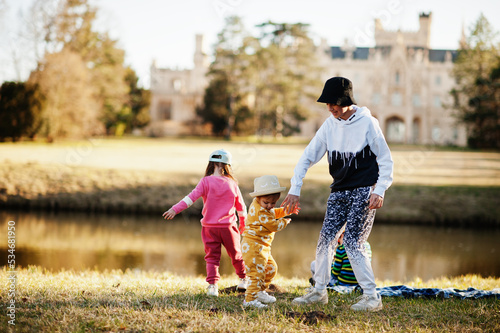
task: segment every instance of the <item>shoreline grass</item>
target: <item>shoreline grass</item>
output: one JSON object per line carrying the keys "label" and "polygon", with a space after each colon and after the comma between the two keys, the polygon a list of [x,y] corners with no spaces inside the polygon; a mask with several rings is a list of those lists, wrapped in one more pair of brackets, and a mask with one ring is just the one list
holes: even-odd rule
{"label": "shoreline grass", "polygon": [[[166,272],[147,272],[134,270],[120,271],[63,271],[53,272],[37,267],[17,269],[15,330],[19,332],[48,331],[55,332],[326,332],[330,331],[369,332],[496,332],[500,329],[500,303],[498,299],[461,300],[457,299],[410,299],[387,297],[383,299],[384,309],[377,313],[355,312],[349,309],[358,295],[341,295],[330,293],[328,305],[295,306],[290,303],[293,298],[304,293],[308,283],[306,279],[286,279],[279,276],[274,282],[278,287],[276,292],[277,302],[264,310],[242,308],[243,295],[236,293],[221,294],[218,298],[205,296],[206,284],[203,277],[182,277]],[[499,288],[500,279],[468,275],[455,278],[441,278],[424,283],[418,279],[406,284],[415,287],[428,287],[465,289],[469,287],[484,290]],[[219,283],[219,289],[233,287],[237,281],[236,276],[224,276]],[[6,311],[2,311],[0,318],[0,330],[7,332],[9,327]],[[5,287],[0,293],[4,305],[10,300]],[[377,281],[378,286],[397,285],[395,281]],[[7,277],[8,271],[4,266],[1,277]],[[306,319],[300,315],[309,315]]]}
{"label": "shoreline grass", "polygon": [[[248,193],[253,191],[253,179],[264,174],[276,174],[284,186],[288,186],[295,166],[308,141],[298,139],[275,142],[255,142],[250,138],[227,141],[210,139],[150,138],[95,138],[81,141],[63,141],[51,144],[36,142],[0,143],[0,207],[20,210],[73,211],[159,215],[191,191],[202,176],[209,152],[223,147],[232,152],[234,171],[247,204],[252,201]],[[394,161],[394,183],[386,193],[384,206],[377,211],[377,223],[421,224],[454,226],[500,227],[500,152],[486,152],[444,147],[395,145],[391,147]],[[308,171],[302,190],[300,218],[306,220],[323,220],[331,180],[325,158]],[[193,214],[200,213],[201,209],[200,205],[190,208]]]}
{"label": "shoreline grass", "polygon": [[[192,190],[201,176],[193,174],[173,174],[169,172],[133,170],[120,170],[79,166],[61,168],[56,166],[38,163],[26,163],[22,164],[7,162],[0,165],[0,208],[28,211],[74,211],[95,213],[138,214],[146,214],[159,215]],[[377,210],[377,223],[453,226],[500,227],[500,207],[498,199],[500,195],[500,186],[470,186],[466,185],[446,186],[435,186],[395,184],[387,191],[383,209]],[[329,192],[328,183],[312,180],[305,183],[302,190],[300,219],[322,221]],[[248,193],[253,191],[253,180],[243,177],[239,177],[240,187],[247,203],[252,202]],[[201,203],[197,202],[190,210],[192,215],[201,214]]]}

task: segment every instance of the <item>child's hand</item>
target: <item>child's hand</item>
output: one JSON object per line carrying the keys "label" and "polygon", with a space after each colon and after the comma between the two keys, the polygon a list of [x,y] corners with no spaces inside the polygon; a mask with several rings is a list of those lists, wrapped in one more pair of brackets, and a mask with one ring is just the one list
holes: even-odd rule
{"label": "child's hand", "polygon": [[162,216],[165,218],[163,219],[173,219],[175,217],[176,213],[174,209],[170,208],[168,211],[164,212]]}
{"label": "child's hand", "polygon": [[288,215],[292,214],[292,213],[295,209],[296,208],[300,206],[299,200],[300,202],[300,196],[292,195],[293,194],[288,194],[283,202],[282,201],[281,208],[282,206],[285,210],[285,214]]}
{"label": "child's hand", "polygon": [[289,215],[294,214],[298,215],[300,210],[300,208],[301,207],[297,206],[289,213]]}

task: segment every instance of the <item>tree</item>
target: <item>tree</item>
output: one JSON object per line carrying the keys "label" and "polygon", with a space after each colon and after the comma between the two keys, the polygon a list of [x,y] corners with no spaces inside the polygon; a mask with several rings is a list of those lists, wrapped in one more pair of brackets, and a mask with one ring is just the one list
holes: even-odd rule
{"label": "tree", "polygon": [[38,84],[46,100],[42,113],[43,125],[40,130],[40,134],[46,136],[50,141],[57,137],[70,138],[81,138],[103,133],[103,127],[99,120],[99,116],[92,86],[91,75],[82,58],[76,53],[68,49],[64,49],[60,52],[46,55],[45,60],[39,67],[38,71],[33,71],[28,81],[31,84]]}
{"label": "tree", "polygon": [[212,134],[218,136],[222,136],[228,128],[228,100],[227,77],[219,75],[219,76],[211,79],[208,86],[205,90],[203,106],[197,108],[196,112],[202,119],[204,123],[210,123]]}
{"label": "tree", "polygon": [[458,85],[451,92],[454,99],[454,106],[457,111],[457,118],[467,126],[468,146],[475,148],[493,148],[500,149],[500,48],[496,41],[497,34],[482,13],[470,30],[470,34],[460,48],[452,71]]}
{"label": "tree", "polygon": [[264,133],[270,133],[278,137],[291,135],[300,131],[299,126],[300,122],[306,119],[308,114],[307,102],[316,97],[313,93],[322,85],[319,80],[320,68],[315,63],[314,43],[308,35],[308,25],[299,23],[294,24],[269,22],[258,25],[261,30],[260,47],[255,56],[255,64],[257,68],[257,76],[255,80],[256,111],[259,119],[259,130]]}
{"label": "tree", "polygon": [[120,135],[125,132],[129,133],[136,128],[141,128],[147,125],[150,121],[149,110],[151,96],[150,91],[139,87],[137,84],[138,82],[138,78],[135,72],[129,67],[127,70],[125,80],[129,87],[128,99],[118,115],[117,134]]}
{"label": "tree", "polygon": [[42,108],[44,99],[37,85],[31,85],[20,82],[4,82],[0,87],[0,141],[5,141],[6,138],[10,138],[14,141],[18,141],[21,137],[25,136],[33,138],[41,125],[40,113]]}
{"label": "tree", "polygon": [[84,62],[89,65],[92,83],[95,87],[94,95],[99,107],[101,120],[109,133],[116,129],[116,125],[119,121],[119,116],[128,96],[129,88],[125,80],[126,70],[124,63],[124,51],[116,47],[116,41],[111,39],[107,33],[101,33],[94,30],[94,24],[97,14],[97,8],[90,5],[88,0],[68,0],[64,2],[58,14],[54,35],[56,42],[62,43],[71,50],[81,55]]}
{"label": "tree", "polygon": [[[84,102],[87,106],[91,104],[94,110],[88,110],[90,118],[94,118],[96,110],[100,121],[104,124],[107,133],[121,134],[128,125],[124,124],[134,118],[131,101],[134,100],[135,107],[142,102],[148,104],[147,100],[143,102],[136,101],[138,97],[143,96],[148,99],[147,92],[137,94],[138,90],[131,92],[132,88],[128,79],[131,69],[124,65],[125,52],[117,46],[117,41],[110,38],[106,32],[100,32],[95,30],[95,21],[98,13],[97,8],[92,6],[89,0],[36,0],[33,6],[33,39],[37,41],[36,52],[39,60],[36,72],[44,70],[47,56],[51,56],[64,51],[64,55],[77,54],[88,71],[88,83],[91,94],[92,103]],[[141,113],[141,123],[145,121],[144,114]],[[53,108],[51,112],[56,112]]]}
{"label": "tree", "polygon": [[261,36],[257,38],[245,32],[241,20],[237,17],[231,17],[226,20],[226,26],[218,36],[214,61],[210,67],[209,74],[210,82],[205,94],[204,106],[198,110],[198,114],[207,122],[211,122],[215,134],[225,133],[226,137],[230,137],[232,130],[263,134],[271,134],[278,137],[299,132],[299,125],[308,115],[307,103],[314,97],[317,90],[321,85],[319,67],[315,66],[315,47],[308,35],[307,25],[268,22],[258,26],[261,30]]}
{"label": "tree", "polygon": [[210,66],[208,74],[209,79],[209,85],[206,89],[204,99],[204,106],[197,108],[197,113],[202,119],[204,123],[210,123],[212,127],[212,133],[219,136],[223,135],[229,139],[233,131],[242,132],[248,132],[249,126],[250,113],[247,101],[250,93],[248,78],[248,72],[251,68],[250,64],[252,55],[248,52],[256,42],[254,38],[248,35],[240,18],[234,16],[226,18],[226,25],[218,35],[218,41],[215,47],[215,60]]}

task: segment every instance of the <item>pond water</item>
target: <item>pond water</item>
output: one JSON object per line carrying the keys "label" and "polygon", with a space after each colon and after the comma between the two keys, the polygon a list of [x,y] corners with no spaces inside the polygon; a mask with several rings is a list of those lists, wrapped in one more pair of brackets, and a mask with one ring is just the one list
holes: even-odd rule
{"label": "pond water", "polygon": [[[181,275],[205,275],[205,267],[203,247],[200,236],[201,227],[197,217],[183,213],[171,221],[164,221],[161,217],[143,216],[94,215],[71,213],[48,214],[43,213],[0,212],[3,239],[0,243],[1,254],[0,265],[7,265],[7,233],[8,221],[15,221],[16,233],[16,264],[21,266],[36,265],[55,271],[63,269],[96,269],[100,270],[127,269],[166,271]],[[500,277],[500,229],[469,229],[415,226],[379,225],[376,221],[369,239],[373,253],[372,265],[377,279],[404,282],[418,277],[425,281],[445,276],[450,277],[466,274]],[[272,252],[279,266],[279,274],[286,277],[308,278],[310,263],[313,259],[321,223],[294,221],[287,228],[276,234]],[[235,274],[229,259],[224,250],[220,270],[223,275]]]}

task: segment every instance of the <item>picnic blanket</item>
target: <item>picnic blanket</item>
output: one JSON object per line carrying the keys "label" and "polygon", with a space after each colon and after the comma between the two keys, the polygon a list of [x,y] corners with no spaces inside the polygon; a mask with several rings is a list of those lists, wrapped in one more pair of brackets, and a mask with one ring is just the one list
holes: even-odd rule
{"label": "picnic blanket", "polygon": [[[415,288],[404,285],[395,286],[381,287],[377,289],[381,296],[386,297],[424,298],[451,298],[453,297],[461,299],[477,299],[491,297],[498,299],[500,299],[500,288],[496,288],[490,291],[480,290],[474,288],[470,288],[463,290],[452,288],[447,288],[443,289],[439,288]],[[359,285],[357,286],[336,286],[328,287],[328,289],[341,293],[350,293],[357,290],[361,291]]]}

